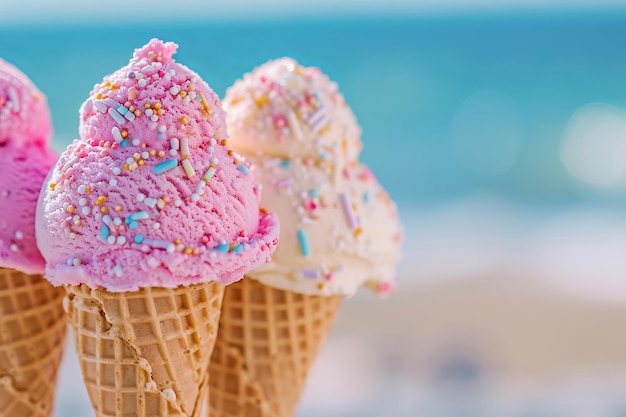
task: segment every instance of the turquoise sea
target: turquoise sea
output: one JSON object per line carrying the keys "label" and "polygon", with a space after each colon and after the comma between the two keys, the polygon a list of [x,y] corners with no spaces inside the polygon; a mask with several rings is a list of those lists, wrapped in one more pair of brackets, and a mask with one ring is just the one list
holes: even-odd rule
{"label": "turquoise sea", "polygon": [[[420,17],[389,19],[338,19],[261,22],[201,22],[173,24],[144,22],[120,26],[106,20],[95,26],[59,25],[0,28],[0,56],[22,68],[48,96],[55,122],[55,147],[61,149],[77,134],[77,109],[95,82],[127,62],[133,50],[155,36],[180,44],[177,59],[200,73],[220,95],[244,72],[272,58],[291,55],[305,65],[317,65],[337,81],[362,125],[365,148],[362,155],[400,204],[436,205],[479,191],[493,192],[505,198],[529,204],[563,204],[623,200],[625,194],[597,192],[569,175],[559,157],[559,146],[567,121],[579,107],[596,102],[626,107],[626,59],[621,42],[626,38],[626,14],[622,12],[555,14],[554,13]],[[462,106],[470,100],[470,110]]]}

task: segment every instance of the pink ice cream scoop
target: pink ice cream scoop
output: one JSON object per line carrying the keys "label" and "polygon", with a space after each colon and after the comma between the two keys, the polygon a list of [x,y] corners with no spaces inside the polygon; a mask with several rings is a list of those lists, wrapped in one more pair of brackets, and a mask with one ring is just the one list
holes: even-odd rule
{"label": "pink ice cream scoop", "polygon": [[50,116],[45,97],[23,73],[0,58],[0,267],[16,269],[28,274],[42,273],[44,269],[44,261],[36,246],[35,237],[35,214],[38,195],[47,173],[57,160],[57,156],[48,146],[52,132]]}
{"label": "pink ice cream scoop", "polygon": [[61,156],[40,196],[41,202],[37,215],[37,234],[39,247],[47,262],[46,276],[54,285],[84,283],[92,287],[102,286],[111,291],[132,291],[148,286],[173,287],[211,281],[228,284],[240,279],[244,273],[268,261],[278,241],[279,229],[277,217],[259,208],[260,188],[254,181],[247,163],[228,147],[224,112],[217,96],[197,74],[171,59],[178,46],[154,39],[135,52],[128,65],[115,72],[96,85],[80,111],[80,136]]}

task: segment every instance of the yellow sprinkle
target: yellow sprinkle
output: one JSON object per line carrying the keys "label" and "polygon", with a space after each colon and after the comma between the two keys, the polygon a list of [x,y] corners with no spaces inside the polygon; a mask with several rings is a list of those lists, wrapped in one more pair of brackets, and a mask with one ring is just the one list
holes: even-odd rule
{"label": "yellow sprinkle", "polygon": [[74,266],[78,266],[81,265],[81,260],[78,258],[74,258],[73,263]]}
{"label": "yellow sprinkle", "polygon": [[363,231],[361,227],[357,227],[354,231],[353,233],[355,237],[359,236]]}
{"label": "yellow sprinkle", "polygon": [[324,283],[318,283],[317,285],[317,289],[320,290],[322,290],[324,287]]}
{"label": "yellow sprinkle", "polygon": [[115,208],[115,211],[118,212],[122,211],[122,209],[123,209],[121,205],[117,205]]}
{"label": "yellow sprinkle", "polygon": [[49,185],[50,189],[54,191],[56,187],[56,183],[52,183]]}
{"label": "yellow sprinkle", "polygon": [[186,125],[188,122],[188,118],[186,116],[182,116],[180,119],[180,123],[184,125]]}
{"label": "yellow sprinkle", "polygon": [[157,150],[152,149],[154,150],[150,150],[149,152],[150,156],[155,156],[157,152],[155,151]]}
{"label": "yellow sprinkle", "polygon": [[180,243],[180,239],[175,239],[174,242],[175,245],[179,245]]}
{"label": "yellow sprinkle", "polygon": [[195,87],[194,85],[190,83],[188,86],[188,91],[192,91],[196,88]]}
{"label": "yellow sprinkle", "polygon": [[103,204],[106,200],[106,197],[105,196],[101,196],[95,201],[95,205],[99,205]]}
{"label": "yellow sprinkle", "polygon": [[127,138],[128,136],[128,131],[126,130],[122,130],[121,135],[123,138]]}
{"label": "yellow sprinkle", "polygon": [[74,225],[76,226],[80,226],[81,225],[81,221],[82,220],[78,219],[74,221]]}
{"label": "yellow sprinkle", "polygon": [[108,213],[109,210],[108,209],[106,206],[102,206],[104,207],[100,207],[102,208],[100,209],[102,213]]}
{"label": "yellow sprinkle", "polygon": [[144,166],[145,162],[143,159],[141,160],[140,160],[137,162],[138,166]]}
{"label": "yellow sprinkle", "polygon": [[150,109],[151,107],[149,103],[146,103],[144,106],[145,109]]}
{"label": "yellow sprinkle", "polygon": [[100,100],[101,98],[102,100],[102,95],[103,94],[99,93],[96,95],[96,99]]}
{"label": "yellow sprinkle", "polygon": [[187,92],[186,92],[182,90],[179,92],[179,96],[184,99],[187,95]]}
{"label": "yellow sprinkle", "polygon": [[224,146],[228,145],[228,140],[226,139],[224,139],[221,141],[221,145]]}
{"label": "yellow sprinkle", "polygon": [[157,109],[157,110],[162,108],[162,106],[160,102],[156,102],[154,105],[154,108]]}
{"label": "yellow sprinkle", "polygon": [[163,151],[159,151],[158,154],[159,157],[163,157],[165,156],[165,152]]}
{"label": "yellow sprinkle", "polygon": [[184,249],[184,253],[188,255],[191,255],[193,251],[193,249],[189,247],[188,247]]}
{"label": "yellow sprinkle", "polygon": [[260,97],[255,99],[255,101],[258,107],[262,107],[268,102],[268,98],[266,96],[262,96]]}
{"label": "yellow sprinkle", "polygon": [[127,163],[125,163],[123,167],[125,170],[129,170],[129,164]]}
{"label": "yellow sprinkle", "polygon": [[133,156],[133,158],[135,161],[139,161],[137,160],[141,159],[141,155],[139,153],[135,153]]}
{"label": "yellow sprinkle", "polygon": [[91,195],[92,193],[92,189],[90,187],[86,187],[85,190],[87,194]]}
{"label": "yellow sprinkle", "polygon": [[74,213],[75,211],[75,207],[73,205],[69,205],[66,210],[69,213]]}

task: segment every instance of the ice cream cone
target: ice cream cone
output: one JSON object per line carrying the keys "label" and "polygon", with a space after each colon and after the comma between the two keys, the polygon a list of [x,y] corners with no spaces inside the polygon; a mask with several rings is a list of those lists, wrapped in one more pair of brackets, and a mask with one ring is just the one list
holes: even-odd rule
{"label": "ice cream cone", "polygon": [[99,417],[199,416],[208,382],[208,365],[216,337],[224,289],[223,285],[212,282],[174,288],[174,289],[154,287],[132,292],[110,292],[102,288],[92,289],[85,285],[66,285],[66,309],[75,334],[75,342],[84,380],[95,413]]}
{"label": "ice cream cone", "polygon": [[341,296],[328,297],[304,295],[271,287],[247,277],[226,288],[218,336],[210,367],[210,415],[222,417],[292,417],[305,384],[309,369],[331,328],[341,301]]}
{"label": "ice cream cone", "polygon": [[66,324],[62,303],[64,292],[62,288],[55,288],[39,275],[28,275],[13,269],[0,268],[0,415],[15,417],[50,417],[53,407],[58,367],[63,353],[66,329]]}

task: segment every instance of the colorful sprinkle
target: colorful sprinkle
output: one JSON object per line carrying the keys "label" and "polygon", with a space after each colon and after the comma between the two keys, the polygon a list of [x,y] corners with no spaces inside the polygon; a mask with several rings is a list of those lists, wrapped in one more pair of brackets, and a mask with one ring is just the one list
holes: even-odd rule
{"label": "colorful sprinkle", "polygon": [[182,162],[182,166],[188,178],[192,178],[196,173],[191,163],[188,159],[184,159]]}
{"label": "colorful sprinkle", "polygon": [[341,193],[339,197],[340,197],[340,201],[342,208],[350,229],[354,229],[357,227],[357,223],[352,207],[349,196],[345,193]]}
{"label": "colorful sprinkle", "polygon": [[154,166],[153,171],[156,175],[161,174],[170,170],[178,166],[178,161],[175,159],[171,159],[164,162],[158,164]]}
{"label": "colorful sprinkle", "polygon": [[304,230],[300,229],[297,231],[297,235],[302,255],[306,257],[307,256],[309,255],[309,250],[307,238],[305,233]]}

